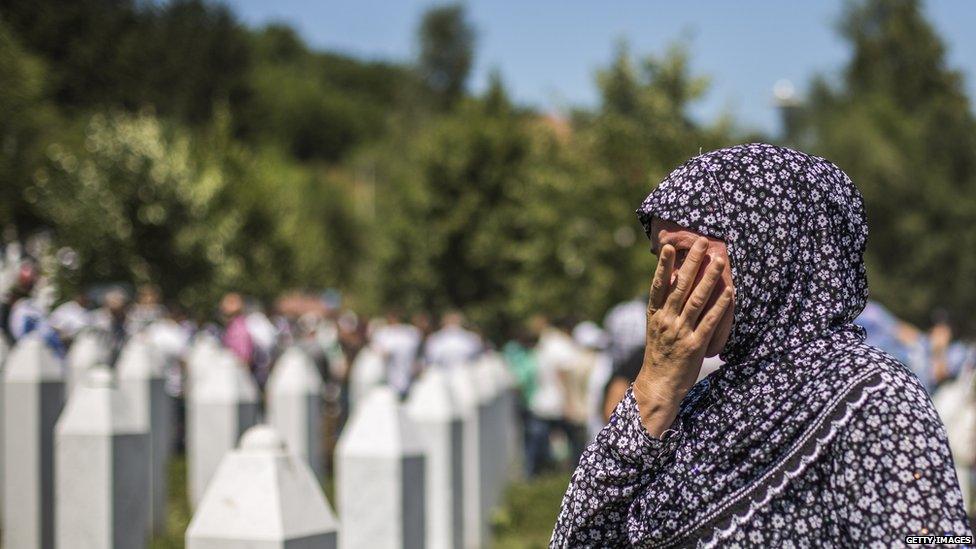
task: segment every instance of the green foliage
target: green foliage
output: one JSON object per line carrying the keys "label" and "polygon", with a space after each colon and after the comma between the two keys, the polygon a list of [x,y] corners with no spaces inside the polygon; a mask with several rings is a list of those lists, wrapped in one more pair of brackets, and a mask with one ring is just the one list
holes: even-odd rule
{"label": "green foliage", "polygon": [[473,64],[475,35],[473,27],[466,21],[464,8],[460,5],[450,5],[430,9],[425,13],[419,29],[420,50],[419,69],[424,80],[434,95],[439,106],[445,109],[452,106],[464,95],[466,82]]}
{"label": "green foliage", "polygon": [[[26,183],[15,192],[43,224],[54,229],[57,243],[77,250],[81,268],[61,274],[68,288],[108,280],[157,283],[170,296],[203,313],[220,292],[233,288],[267,299],[288,288],[340,286],[368,313],[394,305],[409,311],[460,307],[496,338],[532,314],[598,317],[614,302],[642,291],[652,265],[633,211],[655,180],[703,146],[725,143],[731,131],[724,125],[702,129],[687,116],[688,105],[700,97],[708,82],[689,75],[687,57],[681,48],[636,62],[623,48],[612,66],[598,77],[604,97],[600,110],[579,113],[570,121],[513,106],[497,73],[484,97],[465,97],[464,87],[473,57],[474,33],[460,6],[436,7],[425,15],[418,34],[421,52],[417,67],[361,62],[333,54],[312,52],[290,28],[275,25],[247,34],[226,10],[196,1],[160,5],[90,2],[59,12],[43,1],[36,15],[16,5],[9,14],[20,34],[52,64],[50,86],[69,119],[41,159],[28,164]],[[136,55],[126,45],[135,32],[146,43],[139,62],[161,67],[151,74],[122,70]],[[201,74],[209,63],[225,58],[236,74]],[[102,53],[106,82],[92,84],[92,56]],[[181,52],[157,63],[151,59],[176,39]],[[37,102],[42,101],[40,77],[23,80]],[[96,38],[91,28],[73,29],[70,22],[94,23],[105,20]],[[103,33],[114,36],[119,51],[103,52]],[[80,41],[88,47],[66,57],[55,53]],[[30,67],[30,54],[19,51],[13,57]],[[181,25],[202,36],[181,38]]]}
{"label": "green foliage", "polygon": [[507,275],[518,266],[509,245],[517,220],[511,212],[518,209],[518,190],[529,150],[527,136],[512,117],[487,117],[477,104],[469,104],[454,116],[439,119],[379,149],[369,160],[375,165],[378,259],[380,272],[393,274],[379,279],[381,303],[413,309],[438,309],[465,304],[482,321],[498,313],[507,292]]}
{"label": "green foliage", "polygon": [[493,533],[495,537],[494,546],[507,549],[531,549],[548,547],[553,528],[555,524],[563,496],[569,483],[569,477],[565,474],[546,475],[520,483],[510,485],[506,493],[504,504],[493,516]]}
{"label": "green foliage", "polygon": [[9,220],[21,227],[31,227],[39,223],[23,192],[28,184],[32,168],[40,157],[46,127],[55,123],[55,114],[47,101],[45,88],[46,68],[41,60],[25,51],[15,40],[9,29],[0,20],[0,83],[0,142],[0,205],[0,220]]}
{"label": "green foliage", "polygon": [[[57,244],[79,251],[79,268],[58,274],[67,288],[105,281],[154,282],[185,305],[207,313],[219,293],[232,288],[266,299],[291,288],[339,287],[367,314],[394,306],[410,311],[459,307],[497,339],[533,313],[599,318],[611,304],[644,292],[654,264],[633,211],[655,183],[690,156],[742,140],[726,117],[704,125],[688,114],[708,89],[708,78],[691,73],[687,49],[681,43],[658,55],[634,57],[625,44],[597,75],[601,103],[562,118],[513,105],[497,72],[482,98],[464,91],[474,57],[475,32],[460,5],[435,7],[426,13],[418,30],[418,59],[414,65],[362,61],[333,53],[311,51],[292,29],[279,25],[246,30],[225,7],[198,0],[158,3],[115,0],[0,2],[0,224],[28,231],[51,228]],[[976,305],[976,256],[965,251],[976,247],[976,124],[958,72],[946,68],[943,45],[912,0],[867,0],[850,5],[840,29],[853,51],[839,83],[819,80],[794,134],[798,146],[823,154],[849,172],[866,197],[871,233],[867,258],[872,291],[896,312],[920,324],[936,305],[946,305],[959,317]]]}
{"label": "green foliage", "polygon": [[850,5],[841,25],[842,34],[851,44],[853,52],[841,82],[833,87],[820,80],[805,114],[804,144],[838,164],[849,174],[865,196],[869,225],[867,258],[871,293],[904,318],[925,326],[934,307],[946,307],[969,333],[976,327],[969,313],[976,305],[976,290],[970,282],[976,277],[976,229],[972,222],[976,215],[976,121],[963,91],[961,74],[946,67],[943,43],[923,16],[918,2],[903,0],[873,0]]}
{"label": "green foliage", "polygon": [[580,277],[586,262],[561,234],[562,208],[573,203],[579,166],[558,158],[564,152],[552,146],[551,131],[513,113],[489,115],[478,102],[469,102],[453,116],[441,118],[381,148],[369,159],[376,168],[377,222],[376,233],[378,272],[393,274],[377,279],[379,302],[411,310],[462,307],[480,325],[496,336],[541,306],[566,312],[577,304],[571,284],[536,285],[536,280],[554,274],[558,280]]}
{"label": "green foliage", "polygon": [[174,456],[169,460],[167,486],[168,490],[166,526],[163,535],[151,537],[149,544],[150,549],[183,549],[185,545],[185,533],[192,516],[187,491],[187,465],[184,456]]}
{"label": "green foliage", "polygon": [[159,113],[196,123],[207,122],[221,100],[242,107],[247,92],[244,83],[249,54],[244,30],[225,7],[196,0],[180,0],[164,3],[98,0],[82,0],[73,2],[29,2],[3,1],[0,5],[3,16],[25,46],[50,62],[52,94],[61,105],[74,108],[123,107],[134,111],[150,105]]}
{"label": "green foliage", "polygon": [[364,63],[335,55],[309,52],[290,28],[272,25],[253,37],[254,60],[249,79],[251,95],[246,108],[237,118],[243,133],[252,140],[279,143],[300,160],[320,159],[330,161],[337,161],[358,144],[378,137],[385,129],[387,118],[402,99],[403,90],[416,86],[413,75],[403,68],[380,62]]}
{"label": "green foliage", "polygon": [[631,57],[622,51],[612,69],[600,76],[605,101],[602,110],[580,119],[575,126],[562,119],[515,111],[509,103],[499,78],[495,78],[483,101],[469,100],[452,112],[396,136],[363,160],[374,167],[377,202],[377,261],[380,272],[397,274],[376,279],[378,302],[407,309],[441,310],[459,306],[493,337],[503,337],[511,327],[536,312],[556,316],[599,317],[615,302],[643,291],[653,265],[634,211],[655,181],[677,164],[696,153],[698,146],[725,143],[729,132],[725,127],[701,128],[687,117],[687,108],[704,90],[705,82],[688,75],[684,51],[677,48],[664,57],[643,59],[643,72],[635,74]]}
{"label": "green foliage", "polygon": [[333,244],[345,244],[343,251],[355,250],[356,238],[335,232],[355,231],[355,222],[346,218],[341,199],[324,203],[306,201],[307,192],[332,199],[338,191],[328,179],[314,176],[270,151],[251,151],[230,139],[225,125],[217,124],[212,131],[198,137],[177,126],[164,124],[151,115],[95,114],[85,128],[82,146],[59,143],[51,145],[24,196],[55,229],[58,242],[75,250],[84,269],[64,272],[64,281],[70,288],[112,279],[158,283],[167,294],[198,310],[207,310],[222,292],[236,287],[260,298],[273,298],[279,290],[306,281],[325,285],[343,276]]}
{"label": "green foliage", "polygon": [[599,290],[603,292],[602,310],[619,301],[646,292],[653,264],[642,228],[636,220],[635,210],[650,190],[674,168],[699,152],[731,144],[735,140],[730,121],[720,119],[714,125],[704,126],[693,121],[688,113],[692,104],[703,96],[708,86],[708,79],[690,74],[686,49],[681,44],[672,46],[664,55],[635,59],[623,43],[610,66],[598,73],[597,79],[601,92],[601,107],[595,112],[577,112],[575,125],[585,146],[593,151],[596,165],[604,167],[603,176],[587,179],[582,200],[599,230],[594,231],[594,257],[588,265],[606,269],[610,280]]}
{"label": "green foliage", "polygon": [[223,255],[236,222],[233,217],[217,219],[212,207],[216,197],[225,191],[227,180],[219,170],[194,157],[190,137],[181,129],[167,128],[152,116],[100,115],[92,117],[86,128],[82,146],[76,147],[57,142],[48,148],[45,162],[39,168],[25,194],[41,215],[55,227],[57,242],[75,249],[84,267],[70,283],[85,284],[106,280],[160,281],[167,290],[194,291],[175,287],[176,279],[185,278],[192,288],[192,280],[208,280],[216,269],[230,271],[241,269]]}

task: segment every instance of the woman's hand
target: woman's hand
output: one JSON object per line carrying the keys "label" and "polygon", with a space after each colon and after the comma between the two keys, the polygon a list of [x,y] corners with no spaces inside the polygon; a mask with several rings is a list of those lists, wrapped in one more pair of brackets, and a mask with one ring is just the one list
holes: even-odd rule
{"label": "woman's hand", "polygon": [[715,258],[711,260],[699,282],[695,285],[709,243],[706,238],[698,237],[676,275],[672,277],[676,252],[672,245],[663,245],[651,287],[647,316],[647,326],[644,362],[635,382],[633,391],[644,426],[652,436],[659,437],[668,429],[675,419],[680,402],[696,381],[702,365],[706,349],[721,318],[732,301],[732,289],[728,286],[707,311],[703,311],[725,266],[724,258]]}

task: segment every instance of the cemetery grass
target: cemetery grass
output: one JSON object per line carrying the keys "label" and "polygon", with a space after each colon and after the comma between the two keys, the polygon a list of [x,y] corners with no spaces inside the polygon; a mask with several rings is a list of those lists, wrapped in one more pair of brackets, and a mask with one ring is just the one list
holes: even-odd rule
{"label": "cemetery grass", "polygon": [[185,531],[192,517],[187,496],[187,476],[186,461],[184,456],[174,456],[169,462],[168,481],[167,522],[165,535],[153,537],[149,545],[150,549],[182,549],[185,544]]}
{"label": "cemetery grass", "polygon": [[[569,473],[551,473],[532,480],[514,484],[507,490],[503,507],[497,510],[492,517],[492,525],[496,549],[530,549],[547,547],[563,495],[569,482]],[[154,537],[149,544],[150,549],[183,549],[185,541],[185,532],[192,516],[187,499],[186,484],[186,462],[182,455],[169,460],[169,495],[167,513],[167,530],[165,535]],[[330,477],[322,488],[330,502],[335,502],[333,484]]]}
{"label": "cemetery grass", "polygon": [[498,549],[526,549],[547,548],[563,497],[570,479],[570,472],[553,472],[542,475],[531,480],[515,483],[507,489],[502,507],[496,510],[492,518],[492,525],[494,541],[493,546]]}

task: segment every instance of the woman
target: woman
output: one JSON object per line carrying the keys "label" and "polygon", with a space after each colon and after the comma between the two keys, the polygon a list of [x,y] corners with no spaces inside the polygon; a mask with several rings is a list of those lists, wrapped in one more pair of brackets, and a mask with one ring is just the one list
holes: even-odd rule
{"label": "woman", "polygon": [[[771,145],[750,143],[698,156],[675,170],[646,199],[637,213],[660,259],[651,287],[644,365],[608,424],[582,457],[566,494],[551,542],[552,547],[789,546],[901,546],[909,535],[970,535],[943,425],[918,381],[901,363],[863,342],[864,332],[851,322],[865,306],[867,286],[863,256],[867,233],[861,196],[847,176],[827,160]],[[726,364],[721,369],[695,384],[704,357],[719,354]]]}

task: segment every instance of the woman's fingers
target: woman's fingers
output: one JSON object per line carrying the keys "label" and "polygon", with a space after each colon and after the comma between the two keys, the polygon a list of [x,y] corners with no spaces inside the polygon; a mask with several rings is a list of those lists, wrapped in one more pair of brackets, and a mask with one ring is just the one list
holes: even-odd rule
{"label": "woman's fingers", "polygon": [[685,304],[682,314],[682,320],[688,328],[693,330],[706,304],[710,298],[717,282],[721,274],[724,269],[725,263],[723,258],[717,258],[708,265],[702,278],[694,289]]}
{"label": "woman's fingers", "polygon": [[663,307],[668,294],[674,264],[675,254],[674,247],[669,244],[662,247],[653,279],[651,285],[648,307],[651,313]]}
{"label": "woman's fingers", "polygon": [[690,292],[693,282],[697,276],[698,271],[704,257],[708,242],[706,238],[700,236],[691,248],[678,272],[671,292],[666,301],[665,306],[668,309],[676,316],[680,315],[686,299]]}
{"label": "woman's fingers", "polygon": [[722,317],[731,303],[733,298],[733,291],[731,287],[726,287],[714,304],[702,318],[695,331],[699,336],[701,341],[709,341]]}

